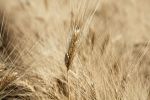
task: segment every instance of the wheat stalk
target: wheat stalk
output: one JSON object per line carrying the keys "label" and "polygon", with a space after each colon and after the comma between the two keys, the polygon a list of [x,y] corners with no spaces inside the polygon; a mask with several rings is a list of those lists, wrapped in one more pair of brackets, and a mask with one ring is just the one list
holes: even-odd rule
{"label": "wheat stalk", "polygon": [[67,53],[65,55],[65,63],[67,68],[67,72],[70,68],[72,63],[77,50],[79,38],[80,30],[78,26],[77,25],[74,29],[73,34],[71,40],[69,44],[69,47]]}
{"label": "wheat stalk", "polygon": [[[72,10],[71,23],[71,34],[72,32],[71,38],[69,42],[69,45],[67,51],[65,55],[65,65],[67,69],[67,77],[68,87],[69,95],[68,99],[70,100],[71,99],[70,96],[70,91],[69,76],[69,72],[71,69],[74,58],[75,57],[80,46],[81,42],[83,42],[84,38],[84,36],[86,36],[88,32],[87,31],[89,27],[91,21],[96,10],[97,10],[97,5],[93,12],[89,14],[89,18],[85,19],[85,15],[87,15],[84,13],[87,13],[88,7],[89,6],[85,4],[90,4],[89,1],[85,0],[80,2],[79,3],[78,5],[77,3],[77,8],[74,4],[73,7],[74,8],[70,10]],[[83,3],[83,8],[82,6]]]}

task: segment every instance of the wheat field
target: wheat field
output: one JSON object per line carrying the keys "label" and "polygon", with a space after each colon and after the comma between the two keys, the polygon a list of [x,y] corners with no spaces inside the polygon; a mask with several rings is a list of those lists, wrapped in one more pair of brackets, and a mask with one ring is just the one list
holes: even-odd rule
{"label": "wheat field", "polygon": [[150,100],[150,24],[150,0],[0,0],[0,100]]}

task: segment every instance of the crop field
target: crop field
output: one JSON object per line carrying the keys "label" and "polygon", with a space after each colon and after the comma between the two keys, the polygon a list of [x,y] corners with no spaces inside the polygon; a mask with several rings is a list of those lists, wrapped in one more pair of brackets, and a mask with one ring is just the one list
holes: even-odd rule
{"label": "crop field", "polygon": [[0,100],[150,100],[150,0],[0,0]]}

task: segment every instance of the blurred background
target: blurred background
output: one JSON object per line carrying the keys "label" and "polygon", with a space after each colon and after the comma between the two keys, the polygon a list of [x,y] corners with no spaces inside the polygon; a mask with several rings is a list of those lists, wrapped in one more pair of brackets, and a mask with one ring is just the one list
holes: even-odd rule
{"label": "blurred background", "polygon": [[[136,44],[140,42],[147,41],[150,39],[150,9],[150,1],[148,0],[100,0],[100,5],[94,17],[94,26],[93,26],[97,32],[102,33],[106,32],[111,33],[114,38],[114,42],[120,39],[130,45]],[[31,0],[0,0],[0,7],[1,11],[6,13],[9,18],[8,24],[10,23],[14,25],[14,24],[20,26],[21,23],[23,27],[29,29],[27,30],[38,31],[36,32],[42,31],[43,33],[43,27],[45,27],[47,23],[48,24],[53,23],[53,25],[49,25],[49,29],[51,27],[53,30],[58,27],[58,24],[67,24],[69,17],[69,0]]]}

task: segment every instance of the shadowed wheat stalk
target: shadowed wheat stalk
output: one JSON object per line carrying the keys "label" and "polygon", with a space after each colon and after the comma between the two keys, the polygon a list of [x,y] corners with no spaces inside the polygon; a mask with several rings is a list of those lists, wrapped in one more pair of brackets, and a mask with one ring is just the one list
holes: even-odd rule
{"label": "shadowed wheat stalk", "polygon": [[[95,6],[94,4],[95,8],[94,11],[90,13],[87,19],[85,20],[85,14],[88,13],[85,11],[89,8],[86,7],[88,7],[91,2],[86,0],[84,0],[77,3],[77,5],[72,3],[71,3],[70,7],[71,5],[71,13],[72,11],[71,20],[71,38],[69,42],[69,46],[66,54],[65,55],[65,64],[67,68],[67,79],[68,83],[69,95],[69,100],[71,100],[70,94],[71,90],[70,92],[69,73],[70,70],[71,72],[71,68],[75,55],[76,55],[80,45],[83,40],[80,39],[85,39],[82,37],[86,37],[86,36],[88,33],[89,26],[92,20],[93,16],[95,13],[99,5],[99,1],[96,1]],[[69,1],[72,2],[74,1]],[[88,5],[86,5],[87,3]],[[83,21],[87,21],[85,22]],[[77,6],[78,5],[80,6]]]}

